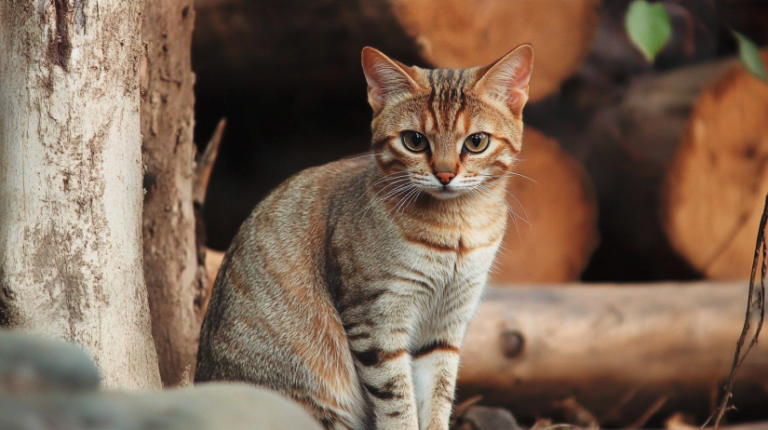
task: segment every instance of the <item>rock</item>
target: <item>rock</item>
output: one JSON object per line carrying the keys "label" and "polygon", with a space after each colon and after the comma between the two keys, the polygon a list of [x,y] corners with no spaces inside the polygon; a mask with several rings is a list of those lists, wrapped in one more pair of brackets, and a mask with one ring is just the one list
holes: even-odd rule
{"label": "rock", "polygon": [[215,383],[189,388],[140,393],[106,392],[90,392],[74,394],[55,393],[15,396],[0,396],[0,429],[29,430],[141,430],[145,429],[160,430],[321,430],[321,426],[316,422],[299,406],[273,392],[243,384]]}
{"label": "rock", "polygon": [[481,406],[472,406],[464,412],[457,422],[455,429],[458,430],[523,430],[516,421],[511,412],[505,409]]}
{"label": "rock", "polygon": [[100,381],[99,373],[93,360],[83,349],[61,340],[35,336],[19,332],[0,330],[0,394],[28,394],[37,392],[60,391],[75,391],[94,390],[98,388]]}

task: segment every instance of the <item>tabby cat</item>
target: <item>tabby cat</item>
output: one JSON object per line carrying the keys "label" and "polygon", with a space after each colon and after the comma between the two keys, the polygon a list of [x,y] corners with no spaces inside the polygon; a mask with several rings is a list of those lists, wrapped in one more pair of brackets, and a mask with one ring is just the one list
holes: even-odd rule
{"label": "tabby cat", "polygon": [[505,184],[521,148],[522,127],[521,112],[527,99],[534,49],[523,44],[489,66],[464,69],[427,69],[408,67],[369,47],[362,51],[362,62],[373,112],[372,155],[307,169],[286,181],[261,202],[240,229],[221,266],[202,328],[196,381],[246,381],[277,391],[301,404],[328,429],[447,430],[451,412],[462,340],[475,310],[506,226]]}

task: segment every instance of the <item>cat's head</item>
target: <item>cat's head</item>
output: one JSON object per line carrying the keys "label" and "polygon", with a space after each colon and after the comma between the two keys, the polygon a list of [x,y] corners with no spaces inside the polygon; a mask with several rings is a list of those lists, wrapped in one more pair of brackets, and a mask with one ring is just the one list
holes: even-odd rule
{"label": "cat's head", "polygon": [[382,173],[401,181],[409,179],[410,183],[438,198],[449,199],[483,187],[483,182],[495,182],[509,173],[521,149],[522,127],[522,110],[528,98],[528,88],[533,62],[533,47],[525,43],[488,66],[463,69],[426,69],[406,66],[367,46],[362,53],[362,63],[368,86],[368,100],[374,111],[372,149]]}

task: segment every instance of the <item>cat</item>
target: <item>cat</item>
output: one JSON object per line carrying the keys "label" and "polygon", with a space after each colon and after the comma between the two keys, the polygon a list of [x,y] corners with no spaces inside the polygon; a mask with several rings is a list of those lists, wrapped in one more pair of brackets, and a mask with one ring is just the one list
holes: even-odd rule
{"label": "cat", "polygon": [[244,222],[227,253],[217,277],[201,332],[196,381],[245,381],[277,391],[302,405],[327,429],[448,430],[459,363],[459,351],[468,323],[476,308],[508,221],[504,187],[521,150],[522,118],[533,62],[533,48],[525,43],[488,66],[463,69],[427,69],[408,67],[367,46],[362,53],[362,63],[368,86],[368,100],[373,110],[371,155],[308,169],[290,178],[267,196]]}

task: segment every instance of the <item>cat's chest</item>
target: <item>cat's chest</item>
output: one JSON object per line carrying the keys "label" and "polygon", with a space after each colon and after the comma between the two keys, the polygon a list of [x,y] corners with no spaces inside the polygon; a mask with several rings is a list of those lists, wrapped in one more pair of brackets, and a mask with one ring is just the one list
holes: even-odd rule
{"label": "cat's chest", "polygon": [[435,289],[449,288],[453,285],[465,283],[484,278],[490,268],[503,236],[503,228],[490,228],[482,229],[475,226],[467,226],[463,228],[436,228],[432,226],[422,226],[422,228],[407,231],[402,234],[403,252],[399,254],[400,263],[421,273]]}

